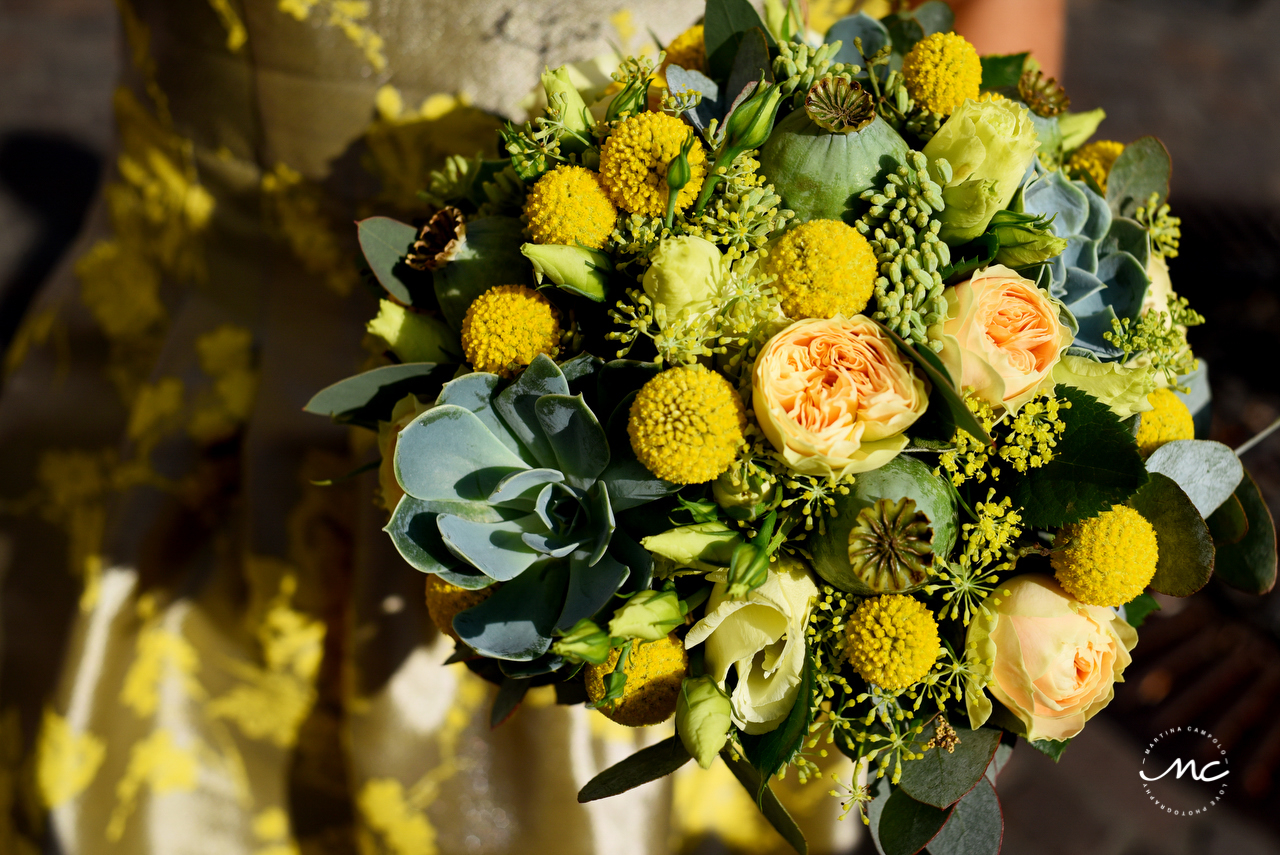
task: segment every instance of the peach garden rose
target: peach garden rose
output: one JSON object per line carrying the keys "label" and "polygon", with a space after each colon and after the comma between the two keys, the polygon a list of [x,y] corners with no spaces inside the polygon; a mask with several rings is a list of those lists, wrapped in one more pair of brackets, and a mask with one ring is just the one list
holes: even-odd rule
{"label": "peach garden rose", "polygon": [[[1110,608],[1085,605],[1071,598],[1052,577],[1026,573],[1000,586],[999,593],[969,626],[967,644],[981,661],[993,663],[987,690],[1023,725],[1028,740],[1065,740],[1078,734],[1090,718],[1107,706],[1114,696],[1114,684],[1121,681],[1137,639],[1136,631]],[[991,716],[992,704],[983,692],[971,686],[965,693],[971,728],[980,727]]]}
{"label": "peach garden rose", "polygon": [[1053,385],[1052,373],[1062,354],[1074,339],[1074,332],[1060,317],[1065,311],[1060,302],[1004,265],[993,265],[945,291],[948,308],[946,322],[930,328],[930,335],[943,341],[942,360],[959,386],[973,388],[981,398],[994,406],[1003,406],[1014,413],[1043,387]]}
{"label": "peach garden rose", "polygon": [[792,468],[805,475],[841,477],[882,467],[908,444],[903,432],[923,414],[928,404],[928,386],[912,365],[870,319],[861,315],[852,318],[804,319],[791,324],[768,341],[757,358],[753,374],[753,408],[762,432]]}

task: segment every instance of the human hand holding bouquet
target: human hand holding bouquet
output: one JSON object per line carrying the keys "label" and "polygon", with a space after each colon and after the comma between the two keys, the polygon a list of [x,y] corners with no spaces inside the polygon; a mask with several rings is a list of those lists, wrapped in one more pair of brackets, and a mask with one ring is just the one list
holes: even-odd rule
{"label": "human hand holding bouquet", "polygon": [[805,841],[768,786],[791,765],[805,778],[821,777],[812,757],[833,748],[870,769],[870,783],[838,783],[846,812],[858,810],[886,853],[998,851],[1001,825],[992,761],[1021,738],[1054,757],[1112,697],[1156,592],[1188,597],[1212,578],[1256,594],[1271,589],[1276,569],[1274,526],[1256,487],[1230,448],[1194,437],[1207,413],[1207,379],[1185,336],[1202,319],[1171,290],[1166,259],[1176,256],[1177,220],[1168,213],[1169,158],[1158,141],[1089,142],[1103,113],[1069,113],[1066,94],[1025,55],[978,57],[937,1],[878,20],[859,14],[836,22],[824,37],[803,30],[797,5],[770,4],[766,24],[744,0],[709,0],[704,19],[653,60],[625,58],[603,91],[579,90],[572,66],[544,74],[545,115],[501,132],[504,160],[454,158],[432,179],[417,226],[377,217],[359,223],[362,248],[384,303],[368,330],[381,365],[318,393],[308,409],[379,433],[379,476],[389,535],[408,564],[427,575],[430,617],[459,644],[455,659],[502,686],[492,720],[505,719],[528,687],[553,683],[623,725],[651,725],[675,716],[677,735],[600,774],[579,798],[602,798],[696,762],[723,757],[785,838],[802,852]]}

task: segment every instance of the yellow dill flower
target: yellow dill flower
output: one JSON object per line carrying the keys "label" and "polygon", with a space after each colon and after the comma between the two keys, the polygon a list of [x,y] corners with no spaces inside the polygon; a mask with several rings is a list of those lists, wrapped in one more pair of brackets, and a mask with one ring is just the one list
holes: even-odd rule
{"label": "yellow dill flower", "polygon": [[1057,580],[1072,597],[1088,605],[1116,607],[1130,601],[1144,590],[1155,574],[1158,557],[1157,536],[1151,524],[1135,509],[1115,504],[1111,509],[1080,523],[1065,526],[1059,534],[1070,540],[1065,549],[1053,553],[1051,561]]}
{"label": "yellow dill flower", "polygon": [[452,622],[456,615],[481,603],[497,590],[496,585],[476,590],[469,590],[454,585],[431,573],[427,576],[425,598],[429,617],[438,629],[460,643],[461,639],[454,630]]}
{"label": "yellow dill flower", "polygon": [[812,220],[788,231],[770,248],[765,263],[765,272],[777,278],[773,285],[788,318],[832,318],[838,314],[851,317],[862,312],[872,295],[877,269],[875,257],[867,240],[852,227],[838,220]]}
{"label": "yellow dill flower", "polygon": [[[622,696],[597,707],[605,716],[622,725],[636,727],[658,724],[671,717],[675,712],[682,682],[688,674],[689,662],[683,643],[672,634],[662,639],[646,643],[633,643],[624,670],[626,681]],[[602,665],[588,665],[585,670],[586,691],[593,703],[598,703],[607,694],[605,679],[617,666],[622,651],[614,649]]]}
{"label": "yellow dill flower", "polygon": [[650,380],[643,386],[630,408],[628,431],[632,447],[641,463],[660,479],[683,484],[704,483],[713,480],[729,468],[744,440],[743,432],[746,426],[745,408],[739,395],[724,376],[694,364],[668,369]]}
{"label": "yellow dill flower", "polygon": [[602,249],[613,231],[617,217],[616,208],[601,186],[596,174],[580,166],[561,166],[541,177],[529,192],[523,211],[532,241],[539,244],[582,245],[592,249]]}
{"label": "yellow dill flower", "polygon": [[[957,428],[952,438],[953,449],[942,453],[939,458],[939,467],[934,470],[935,476],[946,470],[954,486],[959,486],[971,477],[981,484],[989,476],[997,480],[1001,471],[998,466],[987,468],[991,450],[987,445],[961,428]],[[997,420],[993,407],[968,387],[964,391],[964,403],[989,435]]]}
{"label": "yellow dill flower", "polygon": [[1110,140],[1099,140],[1082,145],[1068,159],[1066,165],[1069,174],[1078,179],[1088,174],[1105,193],[1109,173],[1116,160],[1125,148],[1123,143]]}
{"label": "yellow dill flower", "polygon": [[706,68],[704,29],[703,24],[695,24],[673,39],[666,47],[666,54],[661,71],[665,72],[667,66],[674,65],[689,70],[704,72]]}
{"label": "yellow dill flower", "polygon": [[[628,118],[618,124],[603,145],[600,160],[601,182],[612,201],[627,212],[654,217],[665,217],[668,193],[666,174],[669,163],[679,155],[682,143],[694,131],[677,117],[662,113],[645,112]],[[691,177],[677,195],[676,212],[681,211],[692,203],[701,189],[707,168],[706,157],[701,141],[695,140],[688,155]]]}
{"label": "yellow dill flower", "polygon": [[1065,430],[1066,424],[1059,418],[1060,410],[1071,408],[1070,401],[1060,401],[1050,393],[1042,393],[1023,406],[1016,417],[1006,424],[1007,435],[1000,439],[999,456],[1019,472],[1045,465],[1053,459],[1057,440]]}
{"label": "yellow dill flower", "polygon": [[975,48],[960,35],[952,33],[935,33],[917,42],[903,60],[902,72],[908,92],[913,99],[932,112],[948,116],[967,99],[978,99],[982,72],[980,59]]}
{"label": "yellow dill flower", "polygon": [[852,667],[868,682],[890,691],[899,691],[922,679],[932,667],[940,652],[940,642],[936,623],[928,608],[910,595],[884,595],[864,600],[849,618],[845,633],[846,654]]}
{"label": "yellow dill flower", "polygon": [[1180,397],[1168,388],[1160,388],[1148,395],[1147,400],[1155,407],[1152,411],[1141,413],[1139,426],[1136,437],[1139,450],[1144,458],[1150,455],[1162,445],[1175,440],[1188,440],[1194,438],[1194,425],[1190,411]]}
{"label": "yellow dill flower", "polygon": [[467,361],[478,371],[494,373],[509,378],[528,365],[541,352],[553,357],[558,353],[560,332],[558,311],[538,292],[521,285],[503,285],[492,288],[470,303],[462,324],[461,341]]}

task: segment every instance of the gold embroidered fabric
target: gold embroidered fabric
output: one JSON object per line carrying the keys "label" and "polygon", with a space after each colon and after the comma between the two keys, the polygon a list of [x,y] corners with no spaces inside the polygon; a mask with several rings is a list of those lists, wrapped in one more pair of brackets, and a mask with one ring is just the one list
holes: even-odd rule
{"label": "gold embroidered fabric", "polygon": [[[543,67],[674,36],[700,14],[701,2],[592,0],[119,0],[128,68],[115,97],[119,147],[100,204],[75,252],[40,295],[5,358],[0,439],[0,852],[263,855],[498,853],[617,855],[697,850],[767,853],[786,850],[724,767],[695,769],[610,800],[578,806],[574,795],[597,771],[670,734],[670,726],[631,731],[581,707],[557,706],[551,688],[532,691],[515,717],[492,731],[487,723],[495,689],[460,665],[445,665],[453,644],[430,627],[423,600],[423,577],[403,563],[384,534],[372,475],[340,479],[376,454],[372,440],[301,412],[313,392],[361,367],[363,323],[375,313],[375,296],[360,284],[353,220],[375,213],[414,217],[428,174],[450,154],[494,153],[495,111],[515,117]],[[858,826],[834,821],[840,809],[826,780],[782,784],[817,853],[849,849]]]}

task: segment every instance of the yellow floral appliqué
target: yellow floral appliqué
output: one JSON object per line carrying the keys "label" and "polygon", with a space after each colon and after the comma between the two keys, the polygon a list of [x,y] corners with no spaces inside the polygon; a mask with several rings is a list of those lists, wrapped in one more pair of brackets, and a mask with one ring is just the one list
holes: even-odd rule
{"label": "yellow floral appliqu\u00e9", "polygon": [[126,823],[136,806],[138,795],[144,785],[150,785],[153,795],[194,790],[198,779],[199,766],[196,754],[198,743],[190,747],[179,746],[169,730],[159,729],[133,745],[126,771],[116,788],[117,803],[107,824],[106,838],[114,843],[123,837]]}
{"label": "yellow floral appliqu\u00e9", "polygon": [[219,18],[223,26],[227,31],[226,48],[233,53],[237,52],[247,40],[247,33],[244,25],[238,14],[231,4],[229,0],[209,0],[210,5]]}
{"label": "yellow floral appliqu\u00e9", "polygon": [[106,749],[104,741],[88,732],[76,733],[67,720],[50,709],[45,709],[37,747],[37,785],[42,803],[46,808],[53,808],[68,802],[86,789],[102,764]]}
{"label": "yellow floral appliqu\u00e9", "polygon": [[195,647],[179,634],[158,625],[146,626],[139,634],[136,643],[136,657],[126,674],[119,700],[141,718],[155,713],[159,703],[159,691],[162,683],[174,678],[190,698],[201,699],[206,695],[195,675],[199,667],[199,656]]}
{"label": "yellow floral appliqu\u00e9", "polygon": [[[385,844],[385,850],[393,855],[432,855],[436,852],[435,831],[424,815],[412,808],[408,803],[403,785],[397,780],[386,777],[367,780],[357,796],[357,808],[367,828],[362,830],[362,838],[370,832],[376,833]],[[367,839],[361,839],[360,850],[367,855],[374,855],[382,850]]]}
{"label": "yellow floral appliqu\u00e9", "polygon": [[358,275],[341,248],[329,221],[323,212],[323,195],[319,187],[306,180],[300,173],[283,163],[278,163],[273,170],[263,176],[261,186],[268,209],[295,256],[307,272],[323,276],[327,287],[340,297],[349,294],[358,280]]}
{"label": "yellow floral appliqu\u00e9", "polygon": [[225,324],[197,338],[196,349],[202,369],[214,381],[213,387],[198,397],[188,428],[189,434],[200,442],[212,442],[230,435],[249,418],[258,386],[259,375],[254,365],[253,340],[250,331],[242,327]]}
{"label": "yellow floral appliqu\u00e9", "polygon": [[384,52],[385,40],[370,28],[361,23],[370,16],[371,4],[366,0],[279,0],[279,9],[299,21],[305,21],[314,10],[318,9],[327,14],[327,26],[338,28],[354,45],[362,50],[367,60],[376,72],[384,71],[387,66],[387,59]]}

